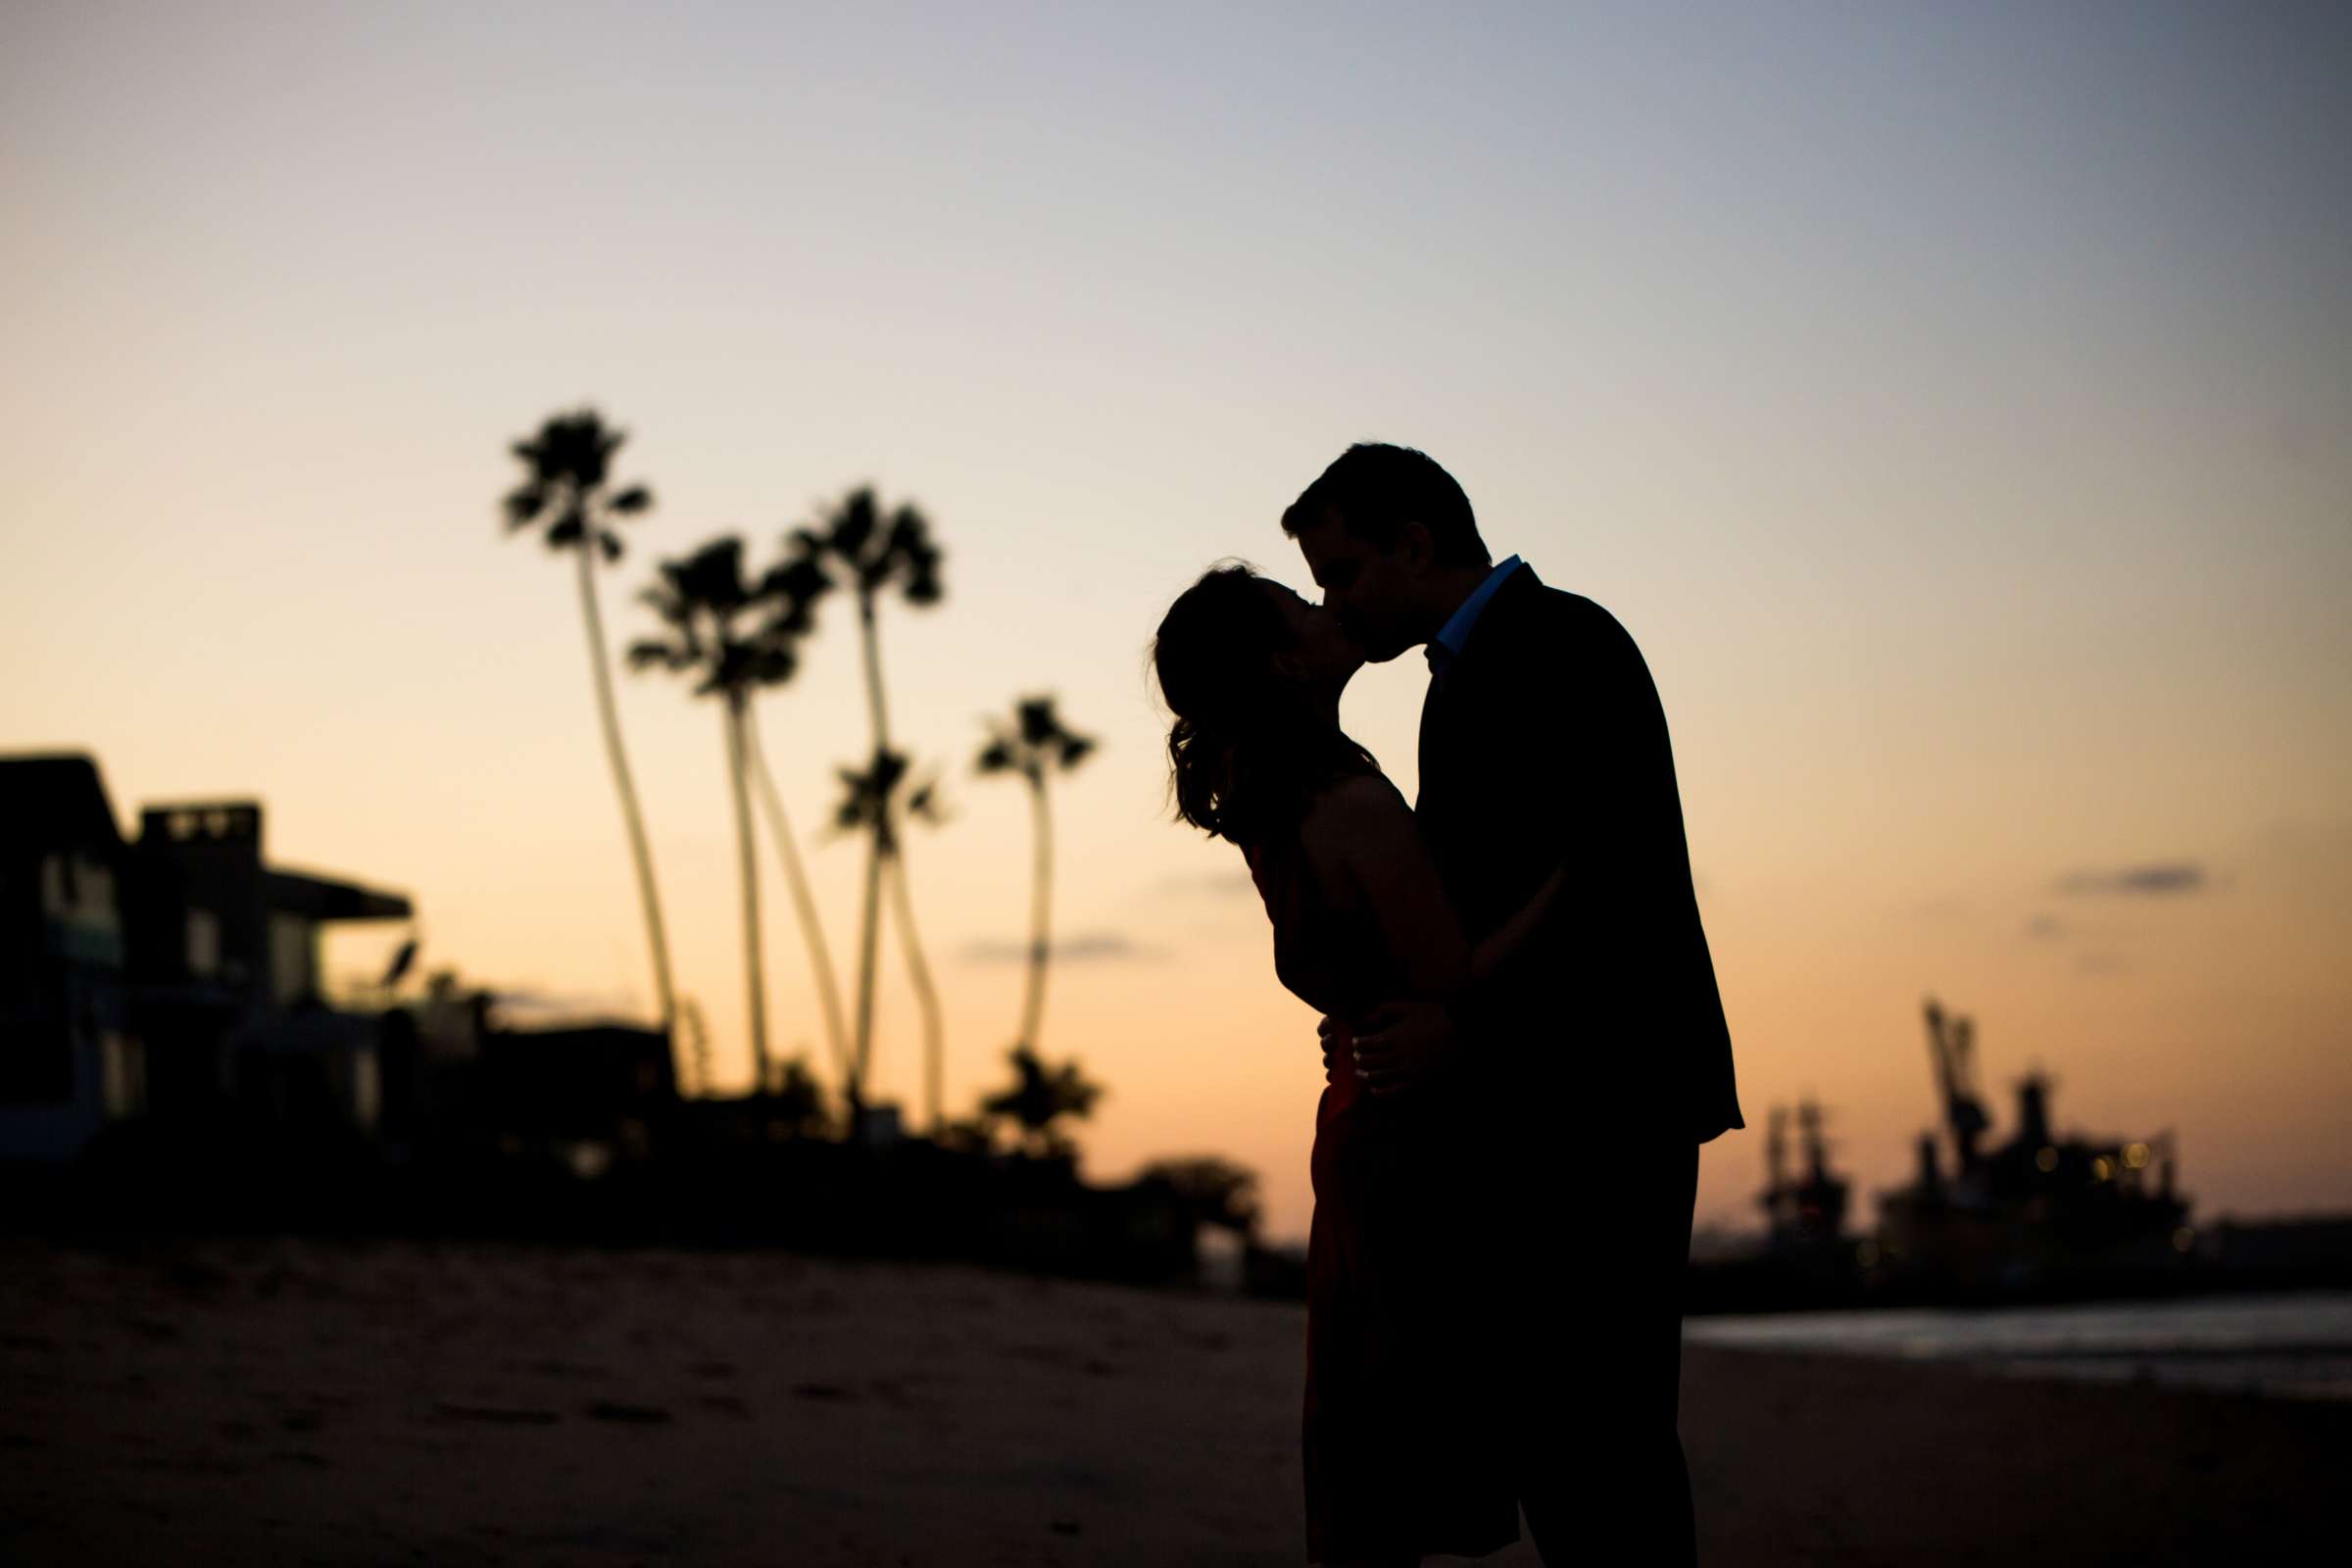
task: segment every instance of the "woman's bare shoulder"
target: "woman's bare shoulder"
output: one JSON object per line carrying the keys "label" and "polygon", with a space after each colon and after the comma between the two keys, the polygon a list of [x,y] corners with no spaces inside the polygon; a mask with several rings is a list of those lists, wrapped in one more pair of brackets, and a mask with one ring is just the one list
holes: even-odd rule
{"label": "woman's bare shoulder", "polygon": [[1339,779],[1316,795],[1301,821],[1301,838],[1311,854],[1323,851],[1341,855],[1366,838],[1411,830],[1413,814],[1393,783],[1383,773],[1368,771]]}

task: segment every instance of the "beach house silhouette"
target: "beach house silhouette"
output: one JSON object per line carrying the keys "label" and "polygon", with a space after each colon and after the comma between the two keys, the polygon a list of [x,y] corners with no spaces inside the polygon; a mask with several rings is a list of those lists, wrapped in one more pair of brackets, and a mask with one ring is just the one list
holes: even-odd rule
{"label": "beach house silhouette", "polygon": [[413,911],[405,895],[266,862],[263,808],[255,801],[172,802],[145,807],[135,842],[123,839],[97,765],[86,754],[0,757],[0,1160],[41,1163],[71,1160],[109,1123],[141,1115],[204,1115],[235,1106],[291,1121],[331,1120],[366,1132],[380,1113],[379,1015],[335,1007],[324,999],[318,960],[319,931],[330,922],[407,920]]}

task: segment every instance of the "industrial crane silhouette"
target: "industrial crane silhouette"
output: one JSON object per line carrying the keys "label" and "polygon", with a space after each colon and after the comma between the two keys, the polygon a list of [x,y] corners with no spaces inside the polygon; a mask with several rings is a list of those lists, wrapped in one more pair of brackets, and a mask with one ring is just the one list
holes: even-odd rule
{"label": "industrial crane silhouette", "polygon": [[1962,1168],[1973,1166],[1978,1160],[1977,1141],[1989,1127],[1989,1118],[1978,1094],[1974,1068],[1973,1021],[1966,1016],[1947,1015],[1932,998],[1924,1005],[1932,1058],[1944,1103],[1945,1116]]}

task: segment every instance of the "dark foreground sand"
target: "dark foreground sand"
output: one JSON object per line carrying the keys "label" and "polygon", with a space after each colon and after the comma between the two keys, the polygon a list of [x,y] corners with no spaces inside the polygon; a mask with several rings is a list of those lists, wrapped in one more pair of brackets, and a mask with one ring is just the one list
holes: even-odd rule
{"label": "dark foreground sand", "polygon": [[[91,1251],[0,1241],[0,1563],[1294,1564],[1299,1561],[1296,1438],[1302,1315],[1297,1307],[914,1266],[853,1264],[765,1255],[226,1240]],[[1952,1370],[1694,1348],[1687,1357],[1683,1423],[1709,1564],[2210,1563],[2333,1560],[2343,1463],[2352,1453],[2352,1407],[1984,1379]],[[1489,1562],[1533,1563],[1525,1545]]]}

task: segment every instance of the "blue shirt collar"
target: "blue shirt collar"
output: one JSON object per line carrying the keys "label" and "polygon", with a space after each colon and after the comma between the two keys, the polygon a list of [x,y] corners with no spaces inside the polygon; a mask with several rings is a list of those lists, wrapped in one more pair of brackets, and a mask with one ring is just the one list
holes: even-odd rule
{"label": "blue shirt collar", "polygon": [[1431,641],[1430,654],[1433,659],[1458,657],[1488,603],[1505,580],[1522,565],[1521,557],[1513,555],[1494,566],[1480,585],[1465,599]]}

